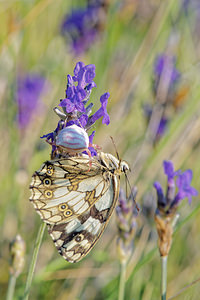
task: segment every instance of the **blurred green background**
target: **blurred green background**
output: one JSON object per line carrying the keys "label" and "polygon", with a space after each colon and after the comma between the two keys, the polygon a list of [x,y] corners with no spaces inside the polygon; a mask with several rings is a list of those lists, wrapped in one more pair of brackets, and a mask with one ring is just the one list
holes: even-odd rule
{"label": "blurred green background", "polygon": [[[1,300],[5,297],[8,283],[10,259],[9,244],[19,232],[26,243],[25,266],[17,280],[14,299],[21,299],[24,291],[28,267],[32,256],[34,244],[41,221],[29,201],[29,186],[32,173],[39,168],[43,161],[49,159],[50,147],[40,136],[54,130],[59,119],[52,110],[65,95],[67,73],[72,75],[76,62],[82,61],[86,64],[95,64],[96,68],[95,82],[98,87],[92,91],[91,100],[97,110],[99,106],[99,98],[105,91],[110,93],[108,108],[111,122],[108,127],[97,122],[94,142],[102,147],[103,151],[115,154],[115,150],[109,136],[114,138],[120,156],[130,164],[132,171],[129,176],[131,184],[138,187],[137,200],[142,210],[138,218],[138,230],[134,245],[134,253],[128,265],[126,292],[125,300],[140,300],[159,299],[160,279],[160,259],[157,247],[157,236],[153,218],[156,202],[156,196],[152,186],[155,179],[166,185],[162,169],[162,160],[167,159],[172,160],[176,169],[193,169],[193,185],[198,191],[200,186],[200,153],[199,148],[200,126],[200,86],[199,82],[200,34],[200,9],[198,1],[146,0],[102,1],[101,11],[95,20],[96,37],[85,50],[77,54],[71,45],[71,35],[61,35],[61,27],[66,14],[70,14],[72,10],[88,5],[87,1],[42,0],[0,1],[0,6],[0,99],[1,103],[0,118],[0,146],[1,150],[0,163],[0,179],[1,199],[0,220],[1,224],[0,267]],[[96,246],[86,258],[79,263],[72,265],[59,256],[46,231],[39,254],[30,299],[90,299],[117,299],[120,266],[116,251],[116,241],[117,231],[114,213],[105,232]],[[200,277],[200,265],[199,250],[200,246],[199,229],[200,224],[199,197],[195,197],[190,206],[184,200],[179,208],[180,216],[169,257],[168,276],[168,296],[172,297],[184,287]],[[164,53],[176,57],[176,66],[181,74],[181,79],[176,91],[176,100],[180,98],[180,106],[175,111],[170,105],[166,115],[171,117],[166,133],[156,143],[152,143],[150,128],[145,117],[143,107],[147,103],[152,106],[156,105],[156,98],[153,88],[155,57]],[[33,109],[30,121],[22,128],[18,123],[19,105],[16,99],[18,79],[23,74],[38,74],[45,79],[45,88],[40,96],[38,109]],[[198,281],[173,299],[199,299],[200,285]]]}

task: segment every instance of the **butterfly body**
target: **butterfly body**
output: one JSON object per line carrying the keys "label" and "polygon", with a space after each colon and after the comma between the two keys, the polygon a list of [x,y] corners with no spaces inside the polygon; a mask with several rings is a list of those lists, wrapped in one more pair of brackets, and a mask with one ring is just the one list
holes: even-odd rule
{"label": "butterfly body", "polygon": [[97,157],[92,159],[90,170],[88,171],[88,165],[90,158],[86,155],[61,159],[57,159],[45,162],[38,171],[33,174],[32,181],[30,187],[32,194],[30,200],[43,221],[47,223],[48,231],[52,238],[60,254],[69,262],[76,262],[83,258],[91,249],[102,234],[116,204],[119,193],[119,178],[121,173],[129,169],[126,162],[120,161],[110,154],[100,152]]}

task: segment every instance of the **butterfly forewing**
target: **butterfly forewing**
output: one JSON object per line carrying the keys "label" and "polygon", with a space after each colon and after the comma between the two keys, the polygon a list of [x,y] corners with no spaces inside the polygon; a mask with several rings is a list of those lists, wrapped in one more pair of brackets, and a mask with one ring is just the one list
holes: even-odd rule
{"label": "butterfly forewing", "polygon": [[89,161],[88,156],[80,157],[72,157],[65,159],[55,160],[44,163],[40,169],[33,174],[32,181],[30,187],[32,195],[30,200],[41,217],[48,225],[48,230],[59,252],[64,258],[70,262],[76,262],[83,258],[91,249],[99,238],[103,231],[114,208],[119,194],[119,175],[124,166],[128,167],[125,163],[120,165],[119,161],[110,154],[100,153],[98,157],[92,160],[92,165],[88,171]]}

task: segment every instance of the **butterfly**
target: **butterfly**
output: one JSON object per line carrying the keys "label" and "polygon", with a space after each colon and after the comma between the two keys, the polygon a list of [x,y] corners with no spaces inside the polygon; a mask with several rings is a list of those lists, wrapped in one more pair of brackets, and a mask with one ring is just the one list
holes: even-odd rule
{"label": "butterfly", "polygon": [[[104,230],[115,207],[119,194],[120,174],[129,170],[128,164],[124,161],[120,161],[112,155],[107,153],[99,152],[97,157],[92,157],[92,163],[87,155],[77,156],[46,161],[39,170],[34,173],[32,177],[32,181],[30,185],[31,195],[30,199],[36,211],[47,225],[48,231],[59,253],[69,262],[74,263],[79,261],[89,253],[100,237]],[[88,166],[89,162],[91,165],[88,172]]]}

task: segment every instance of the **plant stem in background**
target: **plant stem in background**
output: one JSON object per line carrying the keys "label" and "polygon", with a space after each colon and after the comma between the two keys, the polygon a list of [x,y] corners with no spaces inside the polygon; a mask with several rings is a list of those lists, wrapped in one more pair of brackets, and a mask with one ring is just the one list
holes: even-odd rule
{"label": "plant stem in background", "polygon": [[44,232],[46,225],[44,222],[40,227],[38,233],[36,241],[34,250],[32,259],[30,265],[27,278],[25,289],[23,300],[28,300],[30,291],[31,283],[32,285],[33,275],[34,273],[37,260],[38,254],[42,240]]}
{"label": "plant stem in background", "polygon": [[169,252],[171,247],[172,241],[172,236],[176,222],[179,216],[178,217],[177,209],[180,203],[183,199],[188,198],[188,202],[191,203],[193,196],[198,196],[198,191],[190,185],[191,183],[193,175],[192,170],[189,169],[183,172],[180,170],[174,171],[174,167],[172,161],[164,161],[163,164],[164,172],[167,177],[167,190],[165,195],[161,185],[158,181],[154,182],[154,187],[157,193],[157,207],[154,218],[157,230],[158,236],[158,245],[161,258],[162,271],[161,282],[161,299],[166,300],[167,282],[167,260]]}
{"label": "plant stem in background", "polygon": [[17,234],[16,236],[10,244],[10,250],[9,248],[11,262],[10,267],[10,275],[7,292],[6,300],[12,300],[14,295],[16,280],[21,273],[23,269],[25,260],[25,254],[26,246],[24,241],[20,234]]}
{"label": "plant stem in background", "polygon": [[138,212],[137,204],[135,200],[137,192],[137,188],[135,186],[131,191],[129,197],[121,188],[119,194],[119,204],[116,208],[117,222],[118,229],[117,250],[121,268],[120,273],[120,281],[118,295],[118,300],[123,300],[124,298],[125,287],[126,279],[126,267],[129,260],[133,252],[133,242],[136,230],[136,219]]}
{"label": "plant stem in background", "polygon": [[162,267],[161,274],[161,298],[162,300],[166,300],[167,284],[167,262],[168,256],[162,256],[161,259],[161,269]]}
{"label": "plant stem in background", "polygon": [[118,300],[123,300],[124,298],[125,285],[126,277],[126,263],[125,261],[121,263],[120,281],[119,288]]}
{"label": "plant stem in background", "polygon": [[9,280],[7,293],[6,300],[12,300],[13,298],[15,287],[16,282],[16,278],[15,276],[11,274]]}

